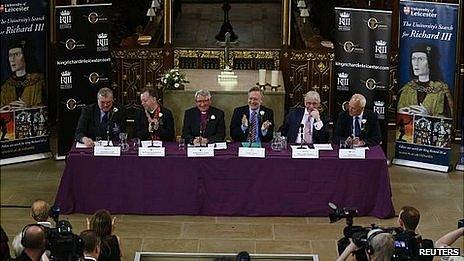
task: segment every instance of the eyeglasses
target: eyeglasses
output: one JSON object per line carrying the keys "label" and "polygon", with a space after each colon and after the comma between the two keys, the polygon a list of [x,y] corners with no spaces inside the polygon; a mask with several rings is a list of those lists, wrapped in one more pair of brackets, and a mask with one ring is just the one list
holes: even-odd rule
{"label": "eyeglasses", "polygon": [[196,100],[196,103],[205,103],[210,101],[210,99],[207,99],[203,100]]}

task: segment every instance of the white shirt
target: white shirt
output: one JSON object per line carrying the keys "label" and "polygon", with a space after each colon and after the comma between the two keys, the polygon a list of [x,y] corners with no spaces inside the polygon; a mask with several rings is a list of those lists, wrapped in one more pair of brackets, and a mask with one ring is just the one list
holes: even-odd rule
{"label": "white shirt", "polygon": [[[310,116],[310,114],[307,109],[304,110],[304,114],[300,123],[301,124],[306,125],[304,124],[308,121],[308,117],[310,121],[310,125],[312,129],[311,132],[312,134],[314,129],[319,130],[323,127],[323,123],[320,119],[320,121],[313,122],[316,120],[314,118]],[[297,134],[297,137],[295,143],[301,143],[301,129],[298,136]]]}

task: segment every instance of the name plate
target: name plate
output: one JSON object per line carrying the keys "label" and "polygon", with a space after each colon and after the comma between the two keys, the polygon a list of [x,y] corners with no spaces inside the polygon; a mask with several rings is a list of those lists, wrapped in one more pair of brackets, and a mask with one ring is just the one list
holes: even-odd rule
{"label": "name plate", "polygon": [[187,150],[187,157],[214,157],[214,147],[188,147]]}
{"label": "name plate", "polygon": [[[142,141],[141,142],[142,147],[146,148],[147,147],[151,147],[152,143],[152,141],[151,140],[145,141],[146,140]],[[162,141],[156,140],[157,141],[153,141],[153,146],[156,147],[162,147]]]}
{"label": "name plate", "polygon": [[365,149],[339,149],[339,158],[342,159],[365,159]]}
{"label": "name plate", "polygon": [[315,159],[319,158],[319,151],[318,149],[300,148],[292,148],[292,158],[304,158]]}
{"label": "name plate", "polygon": [[209,144],[208,143],[208,147],[211,147],[215,149],[216,150],[222,150],[227,149],[227,143],[225,142],[217,142],[219,143]]}
{"label": "name plate", "polygon": [[109,147],[101,146],[95,146],[94,149],[94,156],[120,156],[121,152],[121,148],[118,146],[107,146]]}
{"label": "name plate", "polygon": [[165,157],[165,148],[163,147],[141,147],[140,149],[139,147],[138,156],[141,157]]}
{"label": "name plate", "polygon": [[239,147],[238,157],[242,157],[261,158],[265,158],[265,149],[263,148],[245,147]]}

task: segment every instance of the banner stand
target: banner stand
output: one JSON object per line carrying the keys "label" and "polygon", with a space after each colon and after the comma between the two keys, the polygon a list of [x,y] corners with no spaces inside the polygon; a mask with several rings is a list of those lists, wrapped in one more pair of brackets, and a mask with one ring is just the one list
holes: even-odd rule
{"label": "banner stand", "polygon": [[2,159],[0,161],[0,166],[1,166],[29,161],[44,159],[50,158],[52,157],[52,153],[51,152],[48,152],[44,153],[40,153],[22,156],[18,157]]}
{"label": "banner stand", "polygon": [[392,162],[395,165],[410,167],[423,169],[441,172],[447,172],[451,171],[451,167],[450,166],[446,166],[434,164],[419,162],[410,160],[400,159],[394,158]]}

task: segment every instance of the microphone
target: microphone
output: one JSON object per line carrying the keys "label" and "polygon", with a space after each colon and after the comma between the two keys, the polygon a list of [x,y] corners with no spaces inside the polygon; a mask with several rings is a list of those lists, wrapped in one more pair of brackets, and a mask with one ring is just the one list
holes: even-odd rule
{"label": "microphone", "polygon": [[304,124],[300,124],[300,148],[303,148],[304,138]]}

